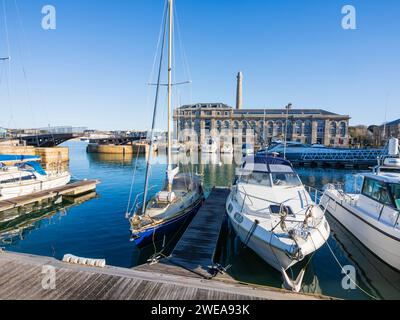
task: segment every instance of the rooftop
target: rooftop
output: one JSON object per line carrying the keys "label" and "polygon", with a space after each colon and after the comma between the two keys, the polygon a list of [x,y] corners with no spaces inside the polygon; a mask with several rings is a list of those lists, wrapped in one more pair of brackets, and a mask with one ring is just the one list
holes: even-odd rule
{"label": "rooftop", "polygon": [[[178,108],[182,110],[187,109],[231,109],[236,114],[243,115],[247,115],[256,114],[256,115],[265,113],[270,114],[282,115],[287,113],[287,110],[285,108],[275,109],[274,108],[270,109],[266,108],[254,109],[245,109],[237,110],[230,106],[223,103],[198,103],[196,104],[184,105]],[[303,108],[299,109],[289,109],[289,115],[327,115],[338,116],[339,114],[328,111],[321,109],[308,109]]]}

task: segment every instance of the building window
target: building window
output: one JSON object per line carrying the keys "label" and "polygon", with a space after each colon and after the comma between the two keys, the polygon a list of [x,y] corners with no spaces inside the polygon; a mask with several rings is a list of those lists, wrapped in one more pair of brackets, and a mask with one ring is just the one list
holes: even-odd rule
{"label": "building window", "polygon": [[217,121],[216,124],[218,132],[221,132],[222,128],[222,122],[221,121]]}
{"label": "building window", "polygon": [[311,135],[312,131],[312,122],[309,120],[308,119],[305,123],[304,132],[305,135]]}
{"label": "building window", "polygon": [[346,137],[347,126],[345,122],[341,122],[340,125],[339,130],[341,138],[342,137]]}
{"label": "building window", "polygon": [[210,119],[206,119],[205,122],[205,130],[209,130],[210,132],[211,128],[211,120]]}
{"label": "building window", "polygon": [[277,134],[278,136],[282,135],[283,131],[283,126],[282,122],[278,122],[276,126],[277,128]]}
{"label": "building window", "polygon": [[268,123],[268,133],[269,135],[273,135],[274,125],[275,124],[271,121],[269,122]]}
{"label": "building window", "polygon": [[239,129],[239,122],[238,121],[234,121],[234,129],[237,130]]}
{"label": "building window", "polygon": [[330,126],[330,135],[332,136],[336,136],[337,132],[337,127],[336,122],[332,122]]}
{"label": "building window", "polygon": [[224,121],[224,129],[230,129],[230,125],[229,121]]}
{"label": "building window", "polygon": [[299,119],[299,121],[296,121],[295,128],[295,133],[300,136],[301,134],[302,136],[302,123]]}

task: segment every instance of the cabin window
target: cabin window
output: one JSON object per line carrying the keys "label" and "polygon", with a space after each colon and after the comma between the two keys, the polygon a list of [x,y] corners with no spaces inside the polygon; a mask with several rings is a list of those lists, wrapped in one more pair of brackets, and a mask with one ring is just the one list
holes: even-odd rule
{"label": "cabin window", "polygon": [[301,184],[301,182],[296,173],[272,173],[272,180],[275,186],[300,186]]}
{"label": "cabin window", "polygon": [[388,190],[385,183],[371,179],[367,178],[364,184],[362,194],[373,199],[383,204],[392,206],[392,204]]}
{"label": "cabin window", "polygon": [[400,210],[400,184],[390,184],[390,189],[393,196],[394,201],[397,209]]}
{"label": "cabin window", "polygon": [[264,172],[250,172],[252,173],[245,174],[241,176],[239,182],[250,184],[263,185],[261,186],[271,187],[271,182],[269,174]]}

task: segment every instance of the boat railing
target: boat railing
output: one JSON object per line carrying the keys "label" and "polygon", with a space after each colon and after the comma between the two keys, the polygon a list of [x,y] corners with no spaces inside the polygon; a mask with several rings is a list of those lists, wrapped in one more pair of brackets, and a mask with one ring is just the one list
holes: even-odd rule
{"label": "boat railing", "polygon": [[[143,192],[136,194],[135,201],[133,203],[132,208],[130,212],[133,212],[133,214],[137,214],[136,213],[143,204],[143,201],[139,201],[140,199],[144,194],[144,192]],[[148,190],[149,191],[157,187],[157,185],[156,185],[149,187]]]}

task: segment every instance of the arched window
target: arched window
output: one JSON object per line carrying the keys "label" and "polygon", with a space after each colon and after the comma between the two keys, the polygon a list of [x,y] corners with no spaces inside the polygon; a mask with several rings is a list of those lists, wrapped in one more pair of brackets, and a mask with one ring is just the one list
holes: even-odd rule
{"label": "arched window", "polygon": [[304,128],[304,134],[307,135],[311,135],[312,131],[312,122],[310,120],[306,120]]}
{"label": "arched window", "polygon": [[222,126],[222,122],[221,121],[217,121],[216,123],[216,127],[219,133],[220,131],[221,133]]}
{"label": "arched window", "polygon": [[242,129],[243,135],[246,135],[247,133],[248,125],[247,121],[242,121]]}
{"label": "arched window", "polygon": [[298,136],[302,135],[302,125],[303,125],[302,121],[298,120],[297,122],[296,120],[295,127],[295,131],[296,135],[300,135]]}
{"label": "arched window", "polygon": [[347,129],[347,124],[345,122],[341,122],[340,125],[339,130],[341,138],[342,137],[346,137]]}
{"label": "arched window", "polygon": [[239,129],[239,122],[238,121],[234,121],[234,129],[237,130]]}
{"label": "arched window", "polygon": [[281,122],[277,122],[276,126],[277,130],[277,135],[282,135],[283,131],[283,123]]}
{"label": "arched window", "polygon": [[230,125],[229,121],[224,121],[224,129],[230,129]]}
{"label": "arched window", "polygon": [[337,131],[337,126],[336,122],[331,122],[330,127],[330,135],[334,137],[335,135],[336,137]]}
{"label": "arched window", "polygon": [[288,136],[291,136],[293,133],[293,126],[292,121],[289,120],[287,123],[286,131]]}
{"label": "arched window", "polygon": [[267,127],[268,133],[269,135],[273,135],[274,125],[275,124],[271,121],[269,122],[268,123]]}

